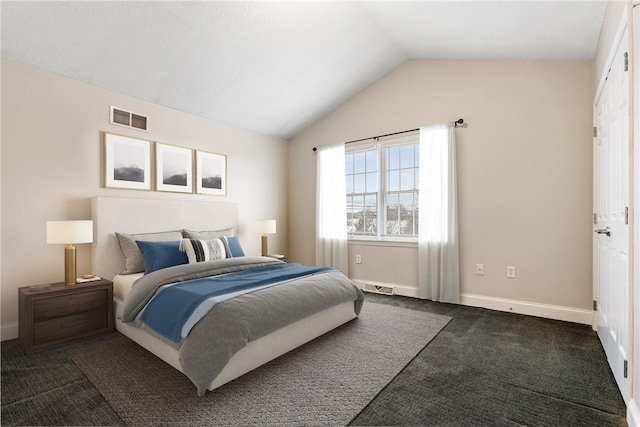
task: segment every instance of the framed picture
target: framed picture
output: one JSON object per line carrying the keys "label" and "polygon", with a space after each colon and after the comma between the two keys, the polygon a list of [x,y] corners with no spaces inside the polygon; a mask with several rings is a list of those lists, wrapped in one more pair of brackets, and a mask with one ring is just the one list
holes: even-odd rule
{"label": "framed picture", "polygon": [[226,195],[227,178],[226,175],[226,155],[212,153],[196,150],[196,192],[200,194],[217,195]]}
{"label": "framed picture", "polygon": [[189,193],[193,193],[193,150],[188,148],[181,147],[160,143],[156,143],[156,148],[155,152],[156,160],[156,190],[174,192]]}
{"label": "framed picture", "polygon": [[147,190],[151,190],[151,141],[107,133],[104,133],[105,161],[105,187],[110,188],[117,188]]}

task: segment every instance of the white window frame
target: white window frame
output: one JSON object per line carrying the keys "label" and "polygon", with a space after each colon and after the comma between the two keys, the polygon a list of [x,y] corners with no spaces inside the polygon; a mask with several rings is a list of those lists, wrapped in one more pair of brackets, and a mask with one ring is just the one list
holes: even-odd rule
{"label": "white window frame", "polygon": [[[374,148],[378,150],[378,178],[377,201],[377,213],[376,236],[348,235],[348,240],[353,242],[362,241],[397,242],[418,242],[418,235],[407,236],[399,235],[390,235],[382,234],[387,230],[385,225],[387,212],[386,201],[387,172],[386,167],[386,152],[385,147],[389,146],[415,144],[419,145],[419,132],[415,131],[410,133],[377,139],[359,143],[347,144],[345,148],[345,154],[370,150]],[[419,156],[416,156],[416,167],[419,171]],[[415,191],[420,191],[416,186]]]}

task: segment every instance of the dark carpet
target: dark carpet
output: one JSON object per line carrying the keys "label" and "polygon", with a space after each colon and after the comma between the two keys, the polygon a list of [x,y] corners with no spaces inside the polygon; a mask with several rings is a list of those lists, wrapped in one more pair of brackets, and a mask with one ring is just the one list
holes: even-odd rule
{"label": "dark carpet", "polygon": [[[368,294],[366,300],[449,316],[454,319],[351,421],[352,425],[527,426],[625,426],[626,409],[607,364],[605,355],[595,333],[589,326],[481,309],[399,297],[390,297]],[[128,340],[117,333],[34,355],[24,356],[19,349],[17,340],[2,342],[2,425],[125,425],[124,421],[73,361],[91,352],[111,351]]]}
{"label": "dark carpet", "polygon": [[[400,306],[448,315],[454,318],[429,345],[352,421],[351,425],[507,426],[626,426],[626,409],[597,336],[590,326],[477,308],[404,298],[392,298],[384,301]],[[370,300],[381,301],[383,296],[371,295]]]}
{"label": "dark carpet", "polygon": [[27,356],[22,353],[17,340],[1,342],[1,425],[6,426],[10,425],[33,426],[66,425],[125,425],[123,421],[73,361],[73,357],[87,351],[102,351],[113,346],[118,341],[119,333],[106,336]]}

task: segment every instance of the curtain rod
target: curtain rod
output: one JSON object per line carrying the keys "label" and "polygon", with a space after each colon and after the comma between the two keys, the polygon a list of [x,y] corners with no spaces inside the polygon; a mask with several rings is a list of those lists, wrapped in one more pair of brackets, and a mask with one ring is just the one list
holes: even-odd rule
{"label": "curtain rod", "polygon": [[[420,129],[418,128],[414,129],[413,129],[401,131],[398,132],[381,135],[365,138],[349,141],[345,142],[344,145],[357,142],[365,141],[371,139],[376,139],[384,137],[396,135],[411,132],[417,131]],[[453,122],[455,127],[461,126],[464,122],[465,121],[461,118]],[[317,147],[313,147],[313,151],[315,152],[317,151]]]}

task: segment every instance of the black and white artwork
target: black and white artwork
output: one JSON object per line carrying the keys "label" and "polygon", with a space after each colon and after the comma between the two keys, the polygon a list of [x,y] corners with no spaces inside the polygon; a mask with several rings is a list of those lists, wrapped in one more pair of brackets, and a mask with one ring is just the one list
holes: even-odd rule
{"label": "black and white artwork", "polygon": [[163,191],[189,193],[193,193],[193,150],[188,148],[181,147],[160,143],[156,143],[156,190]]}
{"label": "black and white artwork", "polygon": [[108,133],[104,133],[105,158],[105,187],[110,188],[121,188],[130,189],[151,190],[151,141],[117,135]]}
{"label": "black and white artwork", "polygon": [[206,152],[198,150],[196,152],[196,192],[200,194],[219,195],[226,195],[226,156],[224,155]]}

